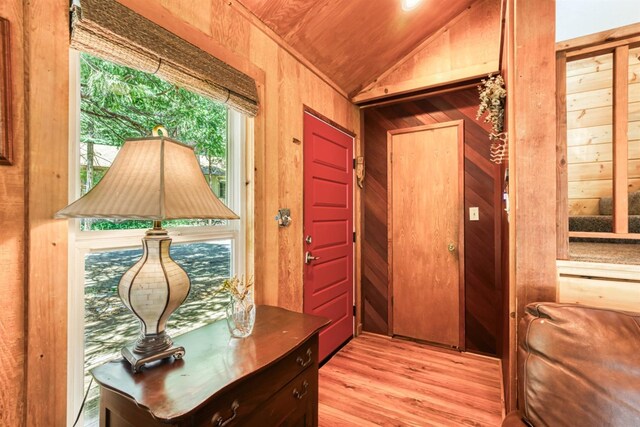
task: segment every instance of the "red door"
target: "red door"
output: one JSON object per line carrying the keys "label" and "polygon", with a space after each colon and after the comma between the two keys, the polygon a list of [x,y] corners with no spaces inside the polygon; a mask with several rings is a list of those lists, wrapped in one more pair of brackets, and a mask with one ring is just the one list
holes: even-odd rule
{"label": "red door", "polygon": [[353,174],[353,138],[309,114],[304,114],[304,252],[305,261],[304,282],[304,312],[331,318],[331,324],[320,332],[319,353],[319,361],[323,360],[353,335]]}

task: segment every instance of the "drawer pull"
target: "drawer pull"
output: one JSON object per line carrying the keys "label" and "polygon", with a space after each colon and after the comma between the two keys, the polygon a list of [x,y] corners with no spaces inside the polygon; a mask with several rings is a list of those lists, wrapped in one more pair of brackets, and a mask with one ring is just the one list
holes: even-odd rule
{"label": "drawer pull", "polygon": [[308,349],[306,353],[307,357],[307,360],[305,361],[302,356],[298,356],[296,360],[296,361],[300,366],[304,368],[311,364],[312,362],[312,350]]}
{"label": "drawer pull", "polygon": [[234,400],[231,406],[232,415],[228,419],[224,420],[224,419],[220,413],[216,413],[211,420],[211,426],[222,427],[226,426],[235,419],[237,415],[237,411],[239,407],[239,404],[237,400]]}
{"label": "drawer pull", "polygon": [[305,380],[302,385],[302,391],[299,391],[296,387],[293,391],[293,394],[295,398],[299,400],[303,398],[307,393],[308,391],[309,383]]}

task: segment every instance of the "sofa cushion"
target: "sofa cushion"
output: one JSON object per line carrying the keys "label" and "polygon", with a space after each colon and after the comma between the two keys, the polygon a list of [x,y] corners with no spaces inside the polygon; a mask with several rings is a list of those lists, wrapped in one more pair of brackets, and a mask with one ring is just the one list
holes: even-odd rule
{"label": "sofa cushion", "polygon": [[525,316],[520,324],[519,367],[520,374],[519,405],[525,418],[534,426],[640,426],[640,314],[588,307],[573,304],[538,303],[527,306]]}

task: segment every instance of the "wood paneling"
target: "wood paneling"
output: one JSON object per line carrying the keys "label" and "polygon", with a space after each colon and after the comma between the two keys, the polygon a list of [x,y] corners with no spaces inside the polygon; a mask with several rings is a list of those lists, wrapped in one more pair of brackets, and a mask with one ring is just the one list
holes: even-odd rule
{"label": "wood paneling", "polygon": [[558,272],[559,276],[558,289],[558,302],[575,303],[599,307],[617,309],[638,312],[640,305],[640,267],[636,265],[616,265],[597,263],[566,261],[558,261]]}
{"label": "wood paneling", "polygon": [[[567,147],[567,170],[569,185],[568,211],[570,215],[599,215],[597,200],[603,197],[611,197],[614,190],[613,179],[623,183],[617,189],[618,208],[622,213],[627,210],[625,193],[637,190],[640,176],[640,84],[637,77],[640,73],[640,60],[626,46],[616,47],[615,53],[606,53],[567,62],[565,86],[557,91],[566,104],[566,116],[558,118],[558,123],[563,123]],[[627,224],[626,218],[620,218],[617,224],[619,232],[626,232]],[[614,172],[614,157],[618,165]],[[558,67],[564,66],[558,61]],[[558,54],[565,55],[564,51]]]}
{"label": "wood paneling", "polygon": [[[612,130],[611,126],[603,126],[591,127],[587,129],[572,129],[567,131],[567,143],[569,147],[583,145],[595,145],[613,142],[612,141]],[[640,121],[630,122],[628,131],[629,139],[639,141],[640,139]]]}
{"label": "wood paneling", "polygon": [[[471,88],[421,100],[365,110],[364,127],[366,169],[363,218],[364,226],[362,268],[363,328],[367,331],[385,334],[389,332],[387,313],[388,267],[387,236],[387,160],[386,135],[388,130],[464,119],[465,135],[465,162],[464,166],[465,182],[465,285],[466,349],[493,354],[497,352],[497,341],[501,335],[501,309],[500,252],[500,226],[501,206],[500,199],[502,178],[499,167],[489,161],[488,125],[475,119],[478,100],[477,89]],[[468,207],[480,207],[480,221],[469,222],[467,213]],[[417,158],[415,167],[427,167]]]}
{"label": "wood paneling", "polygon": [[[67,1],[10,1],[0,2],[0,14],[11,20],[13,83],[14,166],[0,167],[0,265],[3,271],[0,289],[10,303],[0,313],[0,328],[3,339],[2,367],[0,377],[0,424],[13,426],[32,425],[66,425],[67,286],[67,221],[53,220],[53,213],[68,202],[68,176],[69,18]],[[248,173],[249,188],[255,187],[254,200],[255,242],[249,242],[248,247],[255,247],[256,297],[260,302],[302,310],[302,200],[300,193],[302,186],[301,145],[292,143],[294,138],[301,139],[303,106],[307,105],[355,133],[359,128],[359,111],[343,96],[281,48],[259,28],[238,11],[234,3],[220,0],[199,0],[188,6],[172,1],[121,0],[125,5],[256,79],[261,103],[261,111],[247,129],[253,130],[255,170]],[[295,221],[290,228],[280,230],[273,218],[278,207],[290,207]],[[360,152],[358,137],[355,152]]]}
{"label": "wood paneling", "polygon": [[12,109],[10,117],[13,134],[13,150],[14,160],[12,165],[0,166],[0,270],[2,274],[0,281],[0,294],[5,302],[0,313],[0,334],[3,344],[0,350],[0,415],[0,426],[21,426],[25,415],[25,319],[24,315],[26,292],[24,285],[25,242],[25,138],[24,45],[23,41],[24,23],[23,2],[18,0],[0,1],[0,16],[9,20],[10,41]]}
{"label": "wood paneling", "polygon": [[[219,0],[210,0],[212,13],[207,17],[211,29],[210,35],[197,28],[206,27],[198,8],[184,8],[178,2],[145,2],[138,0],[118,0],[122,3],[173,32],[257,79],[261,108],[254,121],[255,171],[249,178],[255,180],[255,261],[256,297],[259,302],[302,311],[303,244],[302,215],[302,145],[293,142],[302,139],[303,126],[302,121],[304,106],[311,108],[354,133],[359,131],[359,111],[351,103],[282,47],[246,16],[246,11],[238,3]],[[280,207],[290,207],[293,221],[289,227],[279,228],[273,218]],[[229,41],[229,26],[233,27],[233,41]],[[360,153],[359,143],[360,138],[356,138],[355,152]],[[198,22],[198,27],[191,26],[189,22]]]}
{"label": "wood paneling", "polygon": [[69,80],[68,4],[66,0],[25,2],[26,24],[27,97],[28,195],[28,233],[27,366],[27,425],[65,425],[67,421],[67,290],[68,222],[54,219],[53,214],[68,203]]}
{"label": "wood paneling", "polygon": [[356,93],[365,82],[369,82],[389,68],[426,38],[442,27],[471,4],[473,0],[450,0],[445,8],[434,7],[434,3],[424,2],[413,11],[404,12],[399,1],[374,2],[367,0],[354,0],[347,2],[304,0],[289,1],[281,0],[239,0],[247,8],[285,41],[334,81],[347,93]]}
{"label": "wood paneling", "polygon": [[479,77],[498,71],[499,63],[501,19],[501,0],[478,0],[423,42],[411,52],[385,71],[353,97],[354,102],[361,103],[380,98],[416,91]]}
{"label": "wood paneling", "polygon": [[367,333],[363,334],[352,341],[319,370],[319,425],[324,427],[345,426],[371,427],[376,426],[449,426],[454,425],[495,426],[500,424],[502,416],[500,364],[498,359],[443,350],[415,343]]}
{"label": "wood paneling", "polygon": [[[576,66],[572,74],[567,76],[567,94],[569,95],[611,88],[612,54],[606,54],[599,57],[600,66],[593,71],[587,67]],[[640,64],[631,64],[629,71],[629,83],[634,83],[634,75],[637,76],[640,72]],[[578,59],[578,62],[586,61],[587,65],[592,62],[592,58]]]}

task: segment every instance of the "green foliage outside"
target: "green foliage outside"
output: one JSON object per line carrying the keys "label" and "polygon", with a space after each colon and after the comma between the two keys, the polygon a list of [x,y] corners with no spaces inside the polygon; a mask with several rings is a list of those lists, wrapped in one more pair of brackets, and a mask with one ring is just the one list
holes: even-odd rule
{"label": "green foliage outside", "polygon": [[[81,77],[81,107],[80,126],[81,144],[86,144],[86,158],[81,169],[81,179],[83,194],[101,179],[105,171],[94,167],[96,160],[92,151],[95,145],[121,146],[127,138],[137,138],[151,135],[151,130],[157,125],[165,126],[170,137],[194,147],[196,153],[204,158],[203,170],[211,185],[215,171],[227,171],[227,110],[225,106],[166,82],[153,75],[125,67],[82,53],[80,57]],[[150,228],[151,221],[124,221],[92,220],[85,223],[85,228],[95,230],[137,228]],[[203,220],[177,220],[164,222],[165,226],[194,225],[209,225],[221,223]]]}

